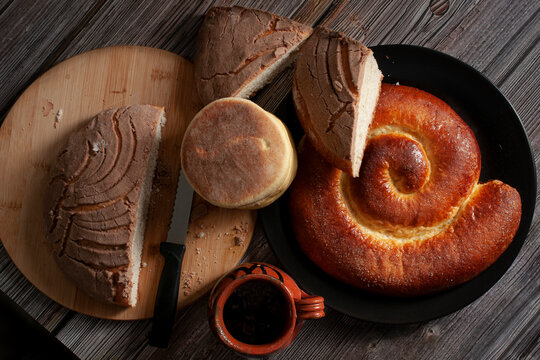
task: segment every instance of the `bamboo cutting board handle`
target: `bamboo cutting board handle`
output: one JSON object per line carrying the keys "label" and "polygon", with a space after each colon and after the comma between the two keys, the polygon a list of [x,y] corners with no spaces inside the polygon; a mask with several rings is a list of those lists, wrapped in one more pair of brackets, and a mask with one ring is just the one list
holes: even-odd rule
{"label": "bamboo cutting board handle", "polygon": [[[163,260],[159,252],[159,244],[166,239],[180,166],[180,147],[183,134],[190,120],[201,107],[195,92],[192,63],[170,52],[146,47],[121,46],[98,49],[68,59],[45,73],[25,90],[8,114],[0,130],[0,238],[11,258],[20,270],[35,286],[52,299],[73,310],[100,318],[131,320],[151,317]],[[60,271],[45,240],[45,228],[42,213],[43,194],[47,191],[49,169],[69,134],[102,110],[138,103],[165,106],[167,122],[163,132],[146,229],[139,286],[139,299],[136,307],[128,308],[100,303],[85,295]],[[194,301],[210,289],[214,282],[234,267],[243,256],[252,237],[256,213],[252,211],[223,209],[212,206],[196,196],[193,202],[180,286],[179,307]]]}

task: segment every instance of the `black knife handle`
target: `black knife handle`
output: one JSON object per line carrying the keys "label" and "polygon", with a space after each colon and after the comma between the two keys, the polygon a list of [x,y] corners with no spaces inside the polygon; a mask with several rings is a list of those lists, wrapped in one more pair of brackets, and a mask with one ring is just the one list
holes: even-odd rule
{"label": "black knife handle", "polygon": [[167,348],[173,328],[178,303],[179,285],[181,273],[181,267],[185,249],[185,245],[165,242],[160,243],[160,252],[163,256],[165,261],[161,275],[155,302],[152,328],[149,337],[149,345],[158,347]]}

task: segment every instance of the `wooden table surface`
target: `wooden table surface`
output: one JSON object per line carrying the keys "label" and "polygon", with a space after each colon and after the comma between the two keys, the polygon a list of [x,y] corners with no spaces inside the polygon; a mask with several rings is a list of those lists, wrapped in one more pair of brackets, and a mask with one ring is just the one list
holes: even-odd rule
{"label": "wooden table surface", "polygon": [[[267,10],[311,25],[322,24],[343,32],[370,45],[403,43],[424,46],[444,52],[465,61],[488,77],[507,97],[519,114],[529,137],[538,167],[540,148],[540,0],[416,0],[404,1],[372,0],[350,1],[313,0],[259,1],[147,1],[0,0],[0,116],[2,120],[21,92],[41,74],[52,66],[76,54],[103,46],[131,44],[162,48],[192,59],[194,51],[194,41],[204,13],[213,5],[240,5]],[[443,318],[418,324],[396,326],[375,324],[357,320],[328,309],[325,319],[306,323],[293,345],[272,358],[281,359],[508,359],[540,359],[540,278],[539,217],[537,208],[529,234],[519,255],[509,270],[491,290],[466,308]],[[31,285],[21,274],[0,244],[0,290],[4,292],[82,359],[137,359],[184,358],[219,359],[237,358],[211,334],[206,318],[206,296],[178,314],[171,343],[168,349],[156,349],[146,345],[151,321],[112,321],[96,319],[73,312],[53,302]],[[288,70],[275,83],[258,94],[255,100],[267,109],[273,110],[290,88],[291,74]],[[259,223],[246,259],[279,264],[266,242]]]}

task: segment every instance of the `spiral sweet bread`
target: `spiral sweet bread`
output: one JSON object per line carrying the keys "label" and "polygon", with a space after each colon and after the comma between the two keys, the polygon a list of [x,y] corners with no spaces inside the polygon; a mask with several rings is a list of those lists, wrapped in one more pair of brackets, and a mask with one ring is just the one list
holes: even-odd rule
{"label": "spiral sweet bread", "polygon": [[461,118],[445,103],[436,97],[415,88],[383,84],[382,90],[371,127],[359,177],[354,178],[330,165],[319,156],[308,141],[304,141],[299,152],[299,167],[297,176],[291,188],[289,205],[293,228],[299,244],[311,260],[330,275],[351,285],[376,293],[395,296],[411,296],[431,293],[468,281],[494,263],[511,242],[518,228],[521,216],[521,201],[519,193],[513,188],[495,179],[483,184],[478,183],[481,165],[479,148],[473,133]]}

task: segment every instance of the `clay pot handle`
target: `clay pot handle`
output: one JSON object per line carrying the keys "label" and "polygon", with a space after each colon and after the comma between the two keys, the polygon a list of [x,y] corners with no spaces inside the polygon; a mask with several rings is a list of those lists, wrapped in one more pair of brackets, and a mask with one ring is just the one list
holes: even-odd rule
{"label": "clay pot handle", "polygon": [[313,296],[306,293],[302,291],[302,298],[298,300],[295,300],[296,310],[298,318],[303,320],[310,319],[317,319],[321,318],[325,316],[324,309],[324,298],[320,296]]}

